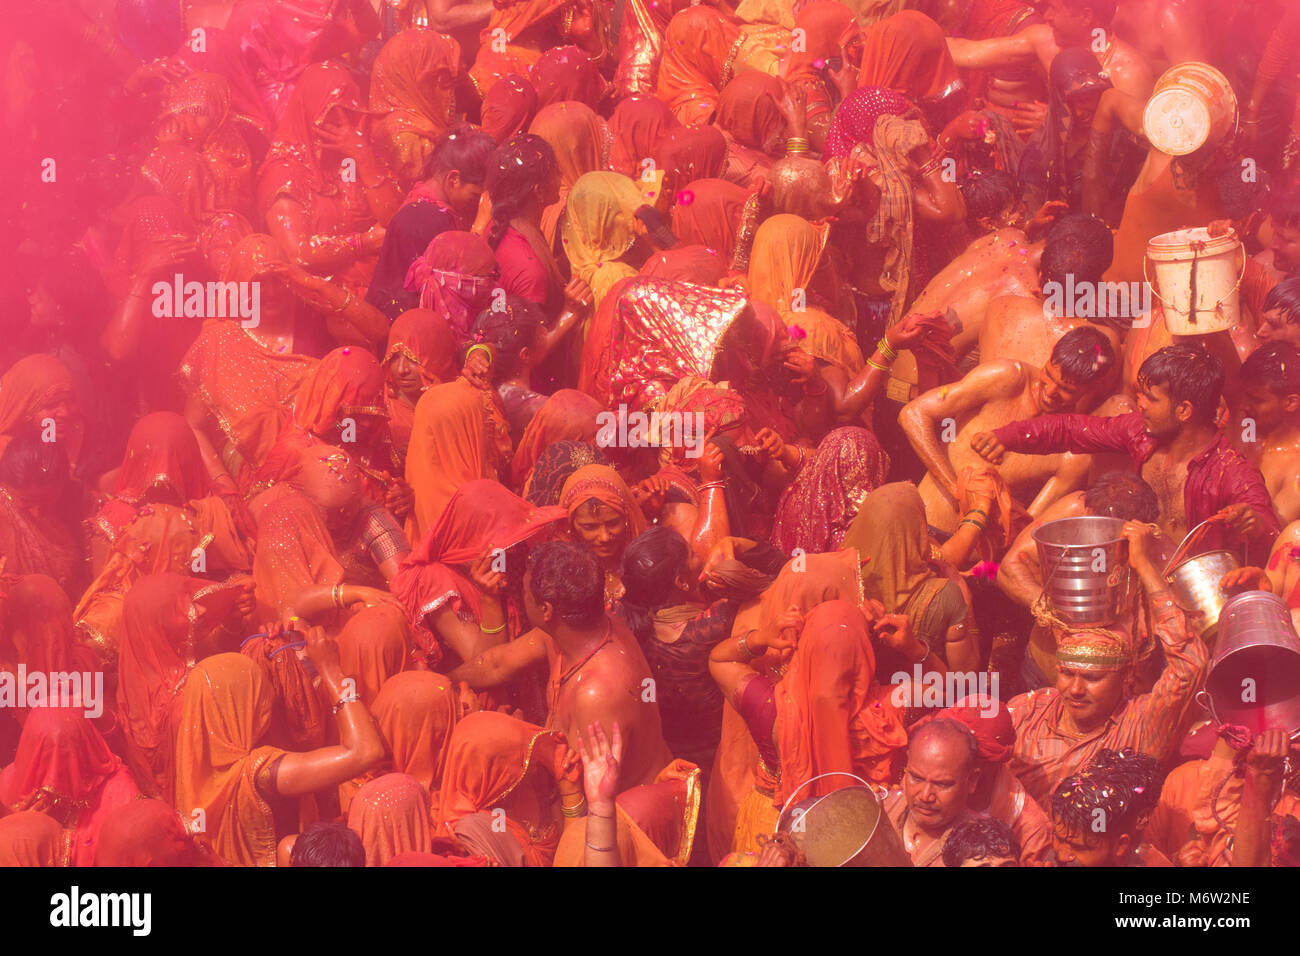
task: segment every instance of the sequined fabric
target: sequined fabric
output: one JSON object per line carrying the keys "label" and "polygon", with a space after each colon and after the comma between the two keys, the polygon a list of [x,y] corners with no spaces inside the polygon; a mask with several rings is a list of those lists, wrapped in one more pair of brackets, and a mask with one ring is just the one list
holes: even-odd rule
{"label": "sequined fabric", "polygon": [[422,178],[427,161],[438,140],[448,128],[455,111],[455,80],[459,71],[460,45],[452,38],[431,30],[407,30],[396,35],[387,42],[373,65],[368,105],[372,116],[371,143],[378,156],[398,178],[399,182],[409,184]]}
{"label": "sequined fabric", "polygon": [[396,855],[407,852],[428,852],[430,848],[429,798],[420,782],[405,774],[393,773],[378,778],[364,785],[353,800],[348,812],[348,826],[360,836],[366,851],[366,866],[383,866]]}

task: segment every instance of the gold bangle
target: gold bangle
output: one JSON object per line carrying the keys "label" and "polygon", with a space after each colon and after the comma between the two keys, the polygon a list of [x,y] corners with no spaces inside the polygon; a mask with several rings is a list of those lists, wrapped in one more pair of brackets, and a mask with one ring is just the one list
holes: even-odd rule
{"label": "gold bangle", "polygon": [[480,623],[479,628],[480,632],[484,634],[491,635],[500,633],[508,626],[504,622],[496,628],[486,628]]}
{"label": "gold bangle", "polygon": [[866,360],[866,365],[883,372],[890,372],[890,367],[875,362],[870,358]]}
{"label": "gold bangle", "polygon": [[584,815],[586,811],[586,800],[585,797],[572,807],[567,807],[561,802],[561,811],[564,816],[570,818],[576,818]]}
{"label": "gold bangle", "polygon": [[332,601],[334,606],[339,609],[343,609],[345,605],[343,598],[343,588],[342,584],[335,584],[331,590]]}
{"label": "gold bangle", "polygon": [[337,313],[342,312],[348,308],[352,304],[353,298],[351,291],[345,288],[345,299],[342,304],[332,309],[333,312]]}
{"label": "gold bangle", "polygon": [[877,343],[877,350],[890,362],[896,361],[898,357],[898,353],[888,342],[887,337],[883,336]]}

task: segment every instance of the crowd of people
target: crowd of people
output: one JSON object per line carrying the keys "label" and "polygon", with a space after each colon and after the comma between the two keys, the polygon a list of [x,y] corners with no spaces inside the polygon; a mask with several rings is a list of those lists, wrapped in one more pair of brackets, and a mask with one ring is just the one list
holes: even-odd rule
{"label": "crowd of people", "polygon": [[[28,0],[1,39],[4,206],[0,418],[0,864],[24,866],[796,866],[823,863],[804,833],[851,824],[815,808],[854,786],[870,789],[912,866],[1270,866],[1300,860],[1300,782],[1289,759],[1291,727],[1223,725],[1200,705],[1215,636],[1172,592],[1165,566],[1181,541],[1234,555],[1224,592],[1269,591],[1300,611],[1300,10],[1293,0],[167,0]],[[1119,312],[1062,306],[1060,291],[1144,287],[1151,239],[1190,228],[1240,249],[1230,322],[1205,333],[1173,322],[1168,288]],[[1051,520],[1084,516],[1120,518],[1134,598],[1103,625],[1073,626],[1047,598],[1033,533]],[[1147,105],[1187,63],[1224,79],[1228,104],[1195,149],[1163,152]]]}

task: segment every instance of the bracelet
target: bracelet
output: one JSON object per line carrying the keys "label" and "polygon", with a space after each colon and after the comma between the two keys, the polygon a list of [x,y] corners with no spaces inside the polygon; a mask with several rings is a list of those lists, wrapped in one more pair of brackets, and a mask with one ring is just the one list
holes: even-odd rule
{"label": "bracelet", "polygon": [[360,256],[362,251],[362,247],[361,243],[362,237],[360,233],[353,233],[348,238],[349,243],[357,255]]}
{"label": "bracelet", "polygon": [[786,141],[786,155],[789,156],[805,154],[810,152],[810,144],[807,138],[800,137],[789,137]]}
{"label": "bracelet", "polygon": [[333,311],[337,313],[345,311],[352,303],[353,297],[350,290],[345,289],[345,298],[342,304],[333,308]]}
{"label": "bracelet", "polygon": [[976,513],[982,515],[987,519],[989,514],[984,510],[976,507],[972,507],[967,510],[966,514]]}
{"label": "bracelet", "polygon": [[799,459],[797,469],[801,471],[804,466],[806,461],[806,450],[804,446],[797,446],[799,453]]}
{"label": "bracelet", "polygon": [[890,372],[891,370],[889,366],[882,365],[868,358],[865,363],[870,367],[883,372]]}
{"label": "bracelet", "polygon": [[587,848],[597,852],[611,852],[617,849],[616,845],[604,847],[594,845],[588,841],[585,842]]}
{"label": "bracelet", "polygon": [[335,584],[331,590],[331,594],[333,606],[340,609],[344,609],[345,605],[343,599],[343,588],[342,584]]}
{"label": "bracelet", "polygon": [[919,638],[915,638],[916,641],[922,645],[925,651],[924,656],[914,663],[923,663],[931,654],[931,649],[929,643],[923,639]]}
{"label": "bracelet", "polygon": [[892,362],[896,361],[898,357],[898,353],[889,343],[886,336],[882,336],[877,343],[877,349],[887,361]]}
{"label": "bracelet", "polygon": [[958,524],[970,524],[975,527],[981,532],[985,531],[985,526],[974,519],[968,518],[963,518]]}
{"label": "bracelet", "polygon": [[480,622],[479,627],[480,632],[484,634],[491,635],[501,633],[507,626],[504,621],[502,624],[495,628],[485,628]]}
{"label": "bracelet", "polygon": [[712,489],[725,489],[726,485],[726,479],[718,480],[706,482],[698,486],[698,491],[706,491]]}
{"label": "bracelet", "polygon": [[940,155],[933,158],[919,168],[918,175],[923,178],[930,175],[939,169],[941,165],[943,157]]}
{"label": "bracelet", "polygon": [[346,704],[358,702],[361,700],[356,692],[342,696],[334,705],[332,713],[336,715]]}
{"label": "bracelet", "polygon": [[749,646],[747,639],[749,633],[753,633],[753,630],[738,638],[737,643],[738,648],[746,657],[747,661],[752,661],[760,655],[752,651]]}
{"label": "bracelet", "polygon": [[584,815],[586,811],[587,803],[584,796],[579,802],[572,807],[566,807],[561,802],[561,811],[564,816],[570,818],[576,818]]}

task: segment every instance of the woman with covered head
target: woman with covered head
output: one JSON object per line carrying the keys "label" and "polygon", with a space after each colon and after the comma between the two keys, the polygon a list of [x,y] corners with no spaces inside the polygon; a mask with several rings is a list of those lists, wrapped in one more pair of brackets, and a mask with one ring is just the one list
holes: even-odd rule
{"label": "woman with covered head", "polygon": [[240,654],[220,654],[198,663],[185,682],[175,740],[175,807],[186,817],[201,811],[214,849],[226,862],[238,865],[274,866],[277,836],[297,830],[297,818],[289,801],[351,780],[383,757],[383,745],[369,713],[346,681],[336,646],[320,627],[307,630],[307,651],[322,680],[323,691],[334,704],[340,744],[297,754],[263,744],[272,719],[273,693],[257,664]]}
{"label": "woman with covered head", "polygon": [[442,315],[433,309],[413,309],[402,313],[392,325],[382,363],[386,380],[384,398],[388,416],[389,435],[396,462],[403,463],[413,427],[415,407],[423,393],[433,386],[453,380],[459,372],[456,361],[458,349],[450,326]]}
{"label": "woman with covered head", "polygon": [[568,512],[571,535],[592,548],[605,570],[605,600],[609,605],[623,594],[623,584],[619,576],[624,547],[646,528],[646,519],[627,485],[614,469],[599,465],[590,465],[575,472],[566,482],[561,492],[560,506]]}
{"label": "woman with covered head", "polygon": [[249,145],[239,127],[232,105],[231,86],[225,77],[211,72],[196,72],[185,77],[166,91],[157,139],[160,145],[181,144],[196,150],[206,166],[204,208],[208,210],[232,210],[246,215],[252,212],[252,157]]}
{"label": "woman with covered head", "polygon": [[352,801],[347,816],[348,827],[360,836],[366,851],[366,866],[384,866],[394,857],[404,853],[428,853],[431,847],[429,796],[419,781],[403,773],[389,773],[373,780],[362,786]]}
{"label": "woman with covered head", "polygon": [[610,167],[611,149],[610,132],[604,120],[585,104],[565,101],[551,104],[539,110],[527,129],[530,133],[540,137],[551,147],[555,155],[560,177],[558,197],[543,210],[539,226],[548,247],[555,248],[569,193],[580,179],[588,173],[606,170]]}
{"label": "woman with covered head", "polygon": [[786,83],[801,88],[805,99],[807,129],[811,146],[820,152],[823,148],[831,117],[839,103],[853,88],[852,64],[843,63],[844,52],[855,44],[859,30],[853,10],[835,0],[815,0],[800,6],[795,18],[795,28],[802,31],[803,42],[800,49],[794,49],[784,63],[781,76]]}
{"label": "woman with covered head", "polygon": [[0,455],[15,435],[22,431],[50,434],[62,448],[73,471],[77,468],[85,429],[85,419],[76,382],[71,372],[64,363],[52,355],[36,354],[27,356],[14,363],[0,378]]}
{"label": "woman with covered head", "polygon": [[500,282],[500,269],[491,246],[481,237],[468,232],[450,230],[440,233],[430,242],[423,255],[416,258],[409,268],[405,284],[407,289],[419,293],[420,308],[434,310],[445,318],[458,344],[463,347],[469,340],[473,319],[489,304],[493,291]]}
{"label": "woman with covered head", "polygon": [[42,574],[57,579],[70,597],[80,593],[86,582],[86,565],[83,541],[76,525],[81,510],[70,503],[68,491],[72,488],[67,455],[57,442],[43,442],[38,431],[25,430],[3,443],[4,449],[0,454],[0,552],[6,556],[5,572],[9,574]]}
{"label": "woman with covered head", "polygon": [[593,294],[593,306],[598,307],[606,295],[620,279],[630,278],[653,249],[645,239],[646,228],[637,217],[638,210],[649,202],[645,191],[655,187],[613,172],[594,172],[583,176],[574,186],[567,199],[563,232],[563,247],[574,275],[586,282]]}
{"label": "woman with covered head", "polygon": [[376,156],[396,180],[403,193],[422,178],[436,143],[449,128],[455,112],[455,91],[461,57],[459,45],[453,38],[431,30],[405,30],[388,40],[373,63],[369,93],[369,109],[372,120],[370,140]]}

